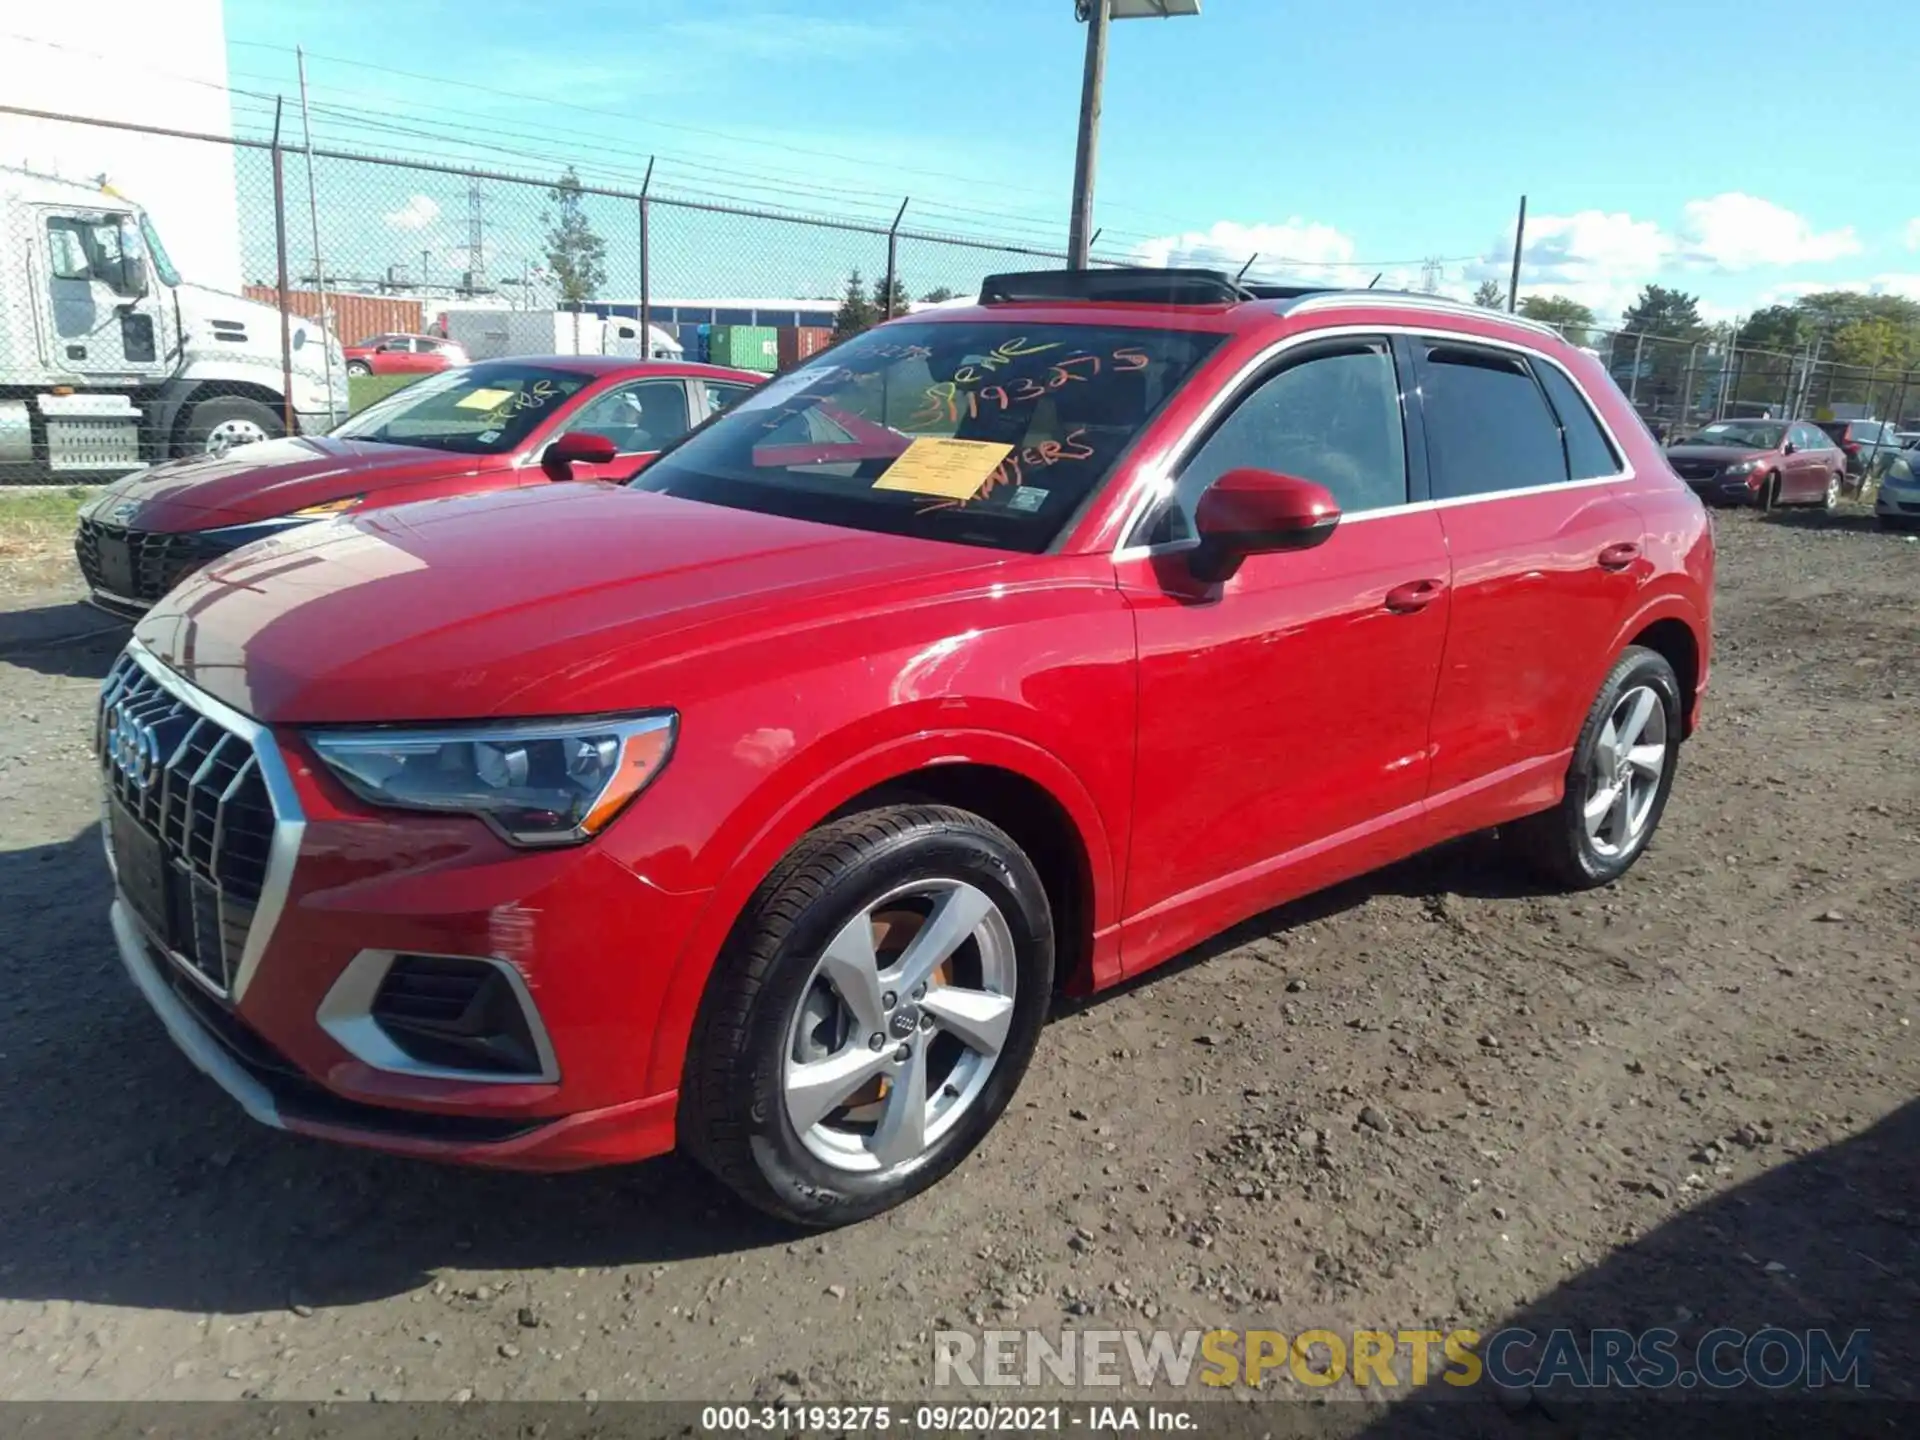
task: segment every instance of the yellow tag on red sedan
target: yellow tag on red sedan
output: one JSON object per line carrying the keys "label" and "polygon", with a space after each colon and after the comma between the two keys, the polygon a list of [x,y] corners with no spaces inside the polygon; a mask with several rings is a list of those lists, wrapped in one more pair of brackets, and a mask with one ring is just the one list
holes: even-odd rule
{"label": "yellow tag on red sedan", "polygon": [[960,500],[973,496],[1012,450],[1012,445],[947,438],[923,437],[915,439],[871,488],[896,490]]}

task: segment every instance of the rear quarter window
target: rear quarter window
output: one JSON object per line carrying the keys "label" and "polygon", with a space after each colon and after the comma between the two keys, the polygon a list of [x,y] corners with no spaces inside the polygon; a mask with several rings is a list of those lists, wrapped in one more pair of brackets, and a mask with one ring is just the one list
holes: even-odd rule
{"label": "rear quarter window", "polygon": [[1621,460],[1608,440],[1588,401],[1578,387],[1554,364],[1536,361],[1534,367],[1560,422],[1564,438],[1570,478],[1574,480],[1602,478],[1622,473]]}

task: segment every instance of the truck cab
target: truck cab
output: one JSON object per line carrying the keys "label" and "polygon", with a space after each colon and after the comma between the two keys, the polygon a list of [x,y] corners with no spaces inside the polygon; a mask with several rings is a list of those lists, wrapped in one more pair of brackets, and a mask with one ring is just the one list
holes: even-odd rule
{"label": "truck cab", "polygon": [[102,478],[175,456],[213,452],[287,433],[323,432],[347,414],[345,365],[338,342],[314,323],[290,316],[284,364],[280,314],[275,308],[192,284],[178,275],[143,207],[110,190],[19,170],[0,170],[0,360],[0,473],[10,477],[55,473]]}

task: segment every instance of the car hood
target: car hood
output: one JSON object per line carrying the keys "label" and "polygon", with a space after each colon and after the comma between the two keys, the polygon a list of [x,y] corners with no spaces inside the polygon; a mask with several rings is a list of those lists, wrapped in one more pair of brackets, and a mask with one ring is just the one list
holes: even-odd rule
{"label": "car hood", "polygon": [[1723,464],[1733,463],[1774,453],[1763,448],[1732,445],[1704,445],[1683,444],[1668,447],[1665,453],[1672,459],[1707,461]]}
{"label": "car hood", "polygon": [[270,723],[374,722],[538,715],[674,704],[674,696],[649,689],[645,674],[779,628],[796,636],[851,612],[850,595],[870,591],[890,604],[908,582],[996,568],[1012,557],[976,547],[859,531],[586,482],[402,505],[291,530],[214,563],[175,589],[142,620],[135,635],[158,658],[227,704]]}
{"label": "car hood", "polygon": [[90,513],[98,518],[136,529],[176,532],[247,523],[289,513],[313,505],[428,479],[466,475],[507,463],[507,457],[471,455],[329,436],[301,436],[265,441],[235,448],[222,457],[194,456],[163,462],[113,484]]}

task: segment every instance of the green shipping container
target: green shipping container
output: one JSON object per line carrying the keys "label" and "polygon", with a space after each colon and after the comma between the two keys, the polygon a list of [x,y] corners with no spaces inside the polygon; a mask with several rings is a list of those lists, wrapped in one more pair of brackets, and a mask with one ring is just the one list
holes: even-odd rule
{"label": "green shipping container", "polygon": [[710,333],[709,363],[751,371],[774,372],[778,366],[778,337],[776,328],[757,326],[715,326]]}

